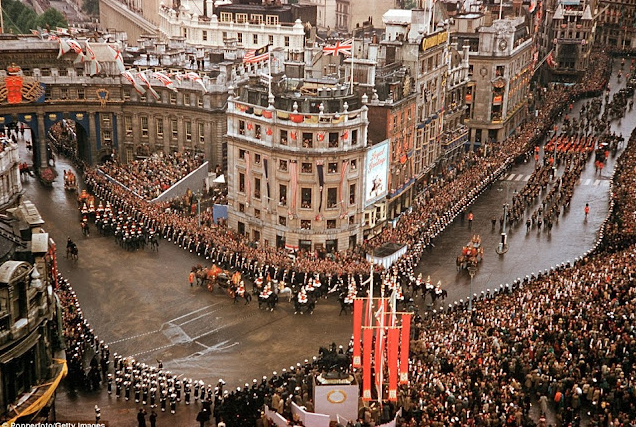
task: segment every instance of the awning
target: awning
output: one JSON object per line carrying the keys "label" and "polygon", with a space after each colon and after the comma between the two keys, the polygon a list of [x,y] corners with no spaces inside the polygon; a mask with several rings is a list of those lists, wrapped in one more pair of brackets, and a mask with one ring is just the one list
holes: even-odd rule
{"label": "awning", "polygon": [[223,174],[221,174],[213,180],[213,183],[224,183],[226,182]]}
{"label": "awning", "polygon": [[14,424],[19,418],[37,413],[46,406],[55,392],[60,382],[67,374],[68,370],[66,361],[61,359],[53,359],[54,365],[52,369],[57,370],[51,381],[35,387],[27,398],[20,404],[16,407],[10,406],[10,411],[16,414],[14,417],[4,422],[8,425]]}

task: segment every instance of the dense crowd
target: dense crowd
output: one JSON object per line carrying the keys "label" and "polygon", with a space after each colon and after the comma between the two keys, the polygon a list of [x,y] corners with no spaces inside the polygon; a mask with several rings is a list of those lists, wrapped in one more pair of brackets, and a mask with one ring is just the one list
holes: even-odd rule
{"label": "dense crowd", "polygon": [[126,164],[110,161],[98,168],[103,172],[108,175],[126,187],[141,198],[149,200],[156,198],[174,184],[199,167],[203,162],[203,157],[198,154],[193,154],[186,152],[175,152],[167,155],[155,154],[143,160],[135,160]]}

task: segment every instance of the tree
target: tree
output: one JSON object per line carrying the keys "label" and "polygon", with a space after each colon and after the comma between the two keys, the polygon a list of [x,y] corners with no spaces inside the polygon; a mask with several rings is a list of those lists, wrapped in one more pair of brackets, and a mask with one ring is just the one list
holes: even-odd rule
{"label": "tree", "polygon": [[88,14],[94,16],[98,16],[99,14],[99,1],[97,0],[83,0],[82,10]]}
{"label": "tree", "polygon": [[49,28],[53,29],[57,27],[62,27],[66,28],[68,26],[66,18],[57,10],[53,8],[48,8],[44,13],[37,17],[36,26],[42,28],[49,26]]}

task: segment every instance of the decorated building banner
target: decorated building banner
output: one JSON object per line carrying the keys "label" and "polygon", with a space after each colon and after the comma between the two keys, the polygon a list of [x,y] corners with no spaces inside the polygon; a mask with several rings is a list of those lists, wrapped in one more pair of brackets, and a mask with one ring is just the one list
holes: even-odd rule
{"label": "decorated building banner", "polygon": [[386,196],[388,192],[388,176],[389,170],[390,148],[389,140],[388,139],[369,148],[366,154],[364,184],[365,191],[364,196],[365,207],[370,205]]}

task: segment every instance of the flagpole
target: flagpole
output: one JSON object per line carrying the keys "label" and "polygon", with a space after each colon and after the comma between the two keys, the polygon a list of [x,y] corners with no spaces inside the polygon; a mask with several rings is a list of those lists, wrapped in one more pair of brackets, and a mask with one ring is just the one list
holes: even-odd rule
{"label": "flagpole", "polygon": [[271,63],[271,53],[269,49],[270,46],[268,44],[267,48],[268,52],[268,97],[272,97],[272,82]]}
{"label": "flagpole", "polygon": [[368,306],[368,314],[369,322],[370,322],[368,326],[373,326],[373,314],[372,307],[373,301],[374,269],[374,265],[375,264],[371,263],[370,272],[370,286]]}
{"label": "flagpole", "polygon": [[0,34],[4,33],[4,20],[2,10],[2,0],[0,0]]}
{"label": "flagpole", "polygon": [[355,49],[355,35],[352,40],[352,45],[351,66],[351,71],[350,82],[351,94],[353,94],[354,86],[354,69]]}

